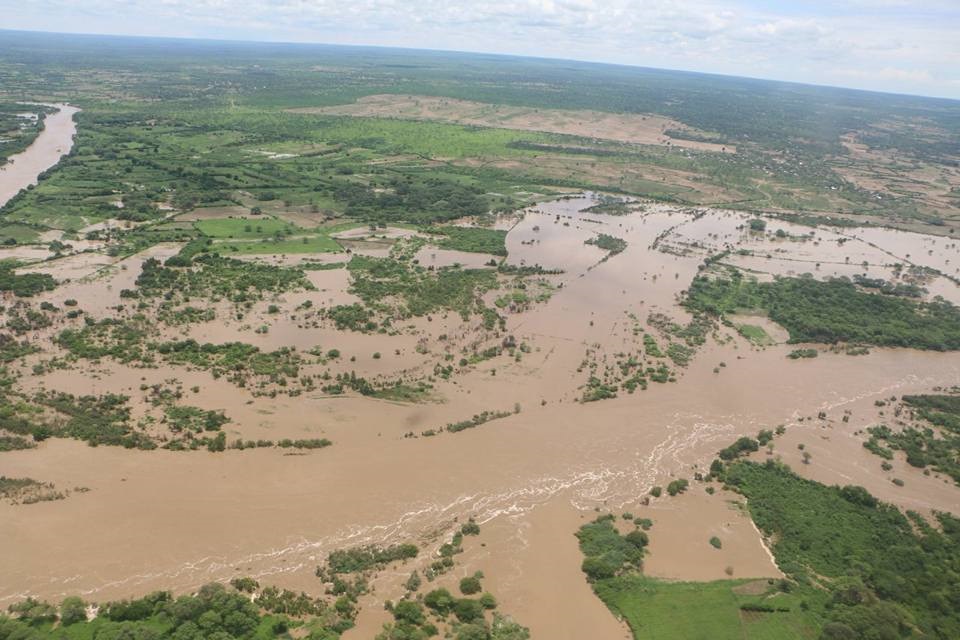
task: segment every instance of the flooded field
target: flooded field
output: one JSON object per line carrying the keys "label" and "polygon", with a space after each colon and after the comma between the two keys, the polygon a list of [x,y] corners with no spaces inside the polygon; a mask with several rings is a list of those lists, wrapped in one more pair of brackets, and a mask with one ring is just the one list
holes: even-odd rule
{"label": "flooded field", "polygon": [[[766,278],[790,274],[890,276],[896,264],[937,269],[922,275],[927,294],[960,303],[954,240],[888,230],[811,228],[772,220],[764,233],[751,232],[747,213],[641,203],[623,216],[585,211],[598,201],[590,194],[536,205],[512,225],[506,239],[508,265],[546,268],[538,287],[548,293],[527,306],[503,305],[504,334],[529,347],[521,357],[482,360],[449,378],[434,377],[434,369],[491,336],[451,311],[405,320],[383,333],[360,333],[304,322],[304,304],[325,307],[356,302],[345,268],[307,272],[316,290],[279,294],[253,304],[242,320],[230,317],[227,303],[216,303],[217,320],[155,330],[212,344],[239,340],[262,348],[339,349],[341,370],[375,378],[431,379],[430,401],[416,403],[313,391],[294,397],[257,395],[201,370],[165,364],[143,369],[106,359],[38,373],[21,366],[22,386],[81,394],[122,393],[131,396],[137,416],[148,411],[142,389],[171,378],[192,389],[191,405],[227,412],[231,439],[329,437],[335,446],[303,453],[274,448],[222,452],[136,451],[50,438],[31,450],[3,453],[2,474],[90,489],[56,502],[0,507],[0,605],[30,594],[53,599],[76,593],[97,601],[161,589],[188,590],[209,581],[249,575],[310,592],[322,588],[313,571],[333,549],[360,544],[415,542],[426,550],[415,566],[427,565],[458,524],[473,516],[482,528],[440,586],[480,569],[509,614],[517,616],[537,638],[622,638],[626,631],[592,594],[579,569],[581,558],[573,532],[598,512],[630,512],[654,521],[647,572],[661,578],[687,580],[781,576],[762,538],[732,493],[709,494],[696,482],[685,496],[648,498],[650,488],[705,471],[718,451],[738,437],[785,425],[774,451],[803,475],[829,482],[859,483],[883,499],[928,514],[934,510],[958,511],[959,495],[951,482],[895,464],[906,485],[899,487],[862,446],[861,430],[879,420],[876,400],[960,385],[960,354],[877,348],[858,356],[825,352],[810,360],[791,360],[784,330],[765,317],[738,316],[738,322],[763,326],[774,339],[769,346],[752,345],[733,328],[719,325],[685,366],[671,364],[671,380],[598,402],[582,402],[591,371],[615,370],[624,353],[640,353],[646,336],[666,344],[658,322],[689,323],[692,316],[677,303],[708,257],[728,251],[720,260]],[[170,243],[105,266],[102,255],[88,254],[90,270],[49,262],[54,277],[73,280],[37,298],[59,305],[73,297],[98,319],[125,302],[119,292],[132,287],[146,258],[174,256],[179,246]],[[396,597],[398,575],[383,575],[365,597],[358,624],[345,638],[370,638],[384,620],[383,601]],[[482,267],[491,256],[423,247],[415,254],[421,265]],[[443,432],[442,427],[491,409],[506,415],[463,432]],[[617,252],[601,248],[604,234],[626,242]],[[814,457],[805,465],[796,446],[805,442]],[[29,365],[60,352],[51,344],[48,353],[30,356]],[[706,544],[711,535],[724,541],[722,551]],[[329,263],[350,258],[346,253],[323,257]],[[317,374],[333,364],[308,365]],[[38,332],[51,339],[58,326]]]}

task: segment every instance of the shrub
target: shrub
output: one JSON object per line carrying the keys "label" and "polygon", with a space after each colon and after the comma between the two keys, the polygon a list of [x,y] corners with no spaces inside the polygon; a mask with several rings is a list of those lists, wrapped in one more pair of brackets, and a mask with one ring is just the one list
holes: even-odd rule
{"label": "shrub", "polygon": [[459,583],[460,592],[466,595],[472,595],[480,592],[482,588],[480,580],[475,576],[469,576],[461,579]]}

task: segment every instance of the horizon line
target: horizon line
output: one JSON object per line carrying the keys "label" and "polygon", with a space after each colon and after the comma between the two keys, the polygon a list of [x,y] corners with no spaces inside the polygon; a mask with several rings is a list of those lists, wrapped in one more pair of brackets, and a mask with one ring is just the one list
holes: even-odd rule
{"label": "horizon line", "polygon": [[767,77],[731,74],[672,67],[654,67],[636,63],[611,62],[606,60],[571,58],[476,50],[469,50],[372,44],[348,44],[311,41],[268,39],[262,40],[249,40],[230,38],[132,34],[126,33],[98,33],[83,31],[52,31],[0,28],[0,33],[14,33],[36,35],[57,35],[102,38],[157,40],[166,40],[180,42],[197,42],[226,43],[242,45],[278,45],[312,47],[368,48],[373,49],[468,55],[485,55],[498,57],[574,63],[678,73],[686,73],[724,78],[748,80],[815,88],[821,88],[882,95],[945,101],[960,103],[960,97],[868,89],[850,86],[811,83]]}

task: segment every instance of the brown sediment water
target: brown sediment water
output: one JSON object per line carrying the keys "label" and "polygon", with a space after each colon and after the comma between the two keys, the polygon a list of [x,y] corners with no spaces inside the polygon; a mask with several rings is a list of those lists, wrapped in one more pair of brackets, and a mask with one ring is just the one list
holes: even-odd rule
{"label": "brown sediment water", "polygon": [[0,208],[19,192],[31,185],[37,184],[38,176],[58,163],[61,157],[71,150],[76,129],[73,117],[80,109],[62,104],[48,105],[59,109],[58,112],[45,116],[43,129],[27,149],[10,157],[0,169]]}
{"label": "brown sediment water", "polygon": [[[312,572],[333,548],[369,543],[418,542],[425,554],[401,572],[424,566],[457,524],[472,515],[482,525],[480,539],[469,539],[450,579],[480,569],[506,612],[530,627],[536,638],[622,638],[626,632],[593,595],[579,570],[581,559],[573,533],[598,512],[630,513],[655,520],[646,571],[669,580],[722,578],[779,576],[759,534],[726,493],[708,496],[698,482],[683,497],[642,501],[652,487],[705,470],[718,451],[739,436],[787,424],[773,451],[804,474],[831,482],[863,484],[883,498],[923,512],[958,509],[956,487],[898,466],[905,487],[896,486],[863,448],[857,432],[877,419],[877,399],[960,384],[960,354],[881,349],[857,357],[828,353],[806,361],[785,358],[795,344],[755,349],[727,328],[700,350],[676,381],[600,402],[577,403],[588,372],[578,370],[588,349],[604,358],[641,348],[636,329],[655,311],[685,323],[689,315],[676,303],[710,250],[693,243],[759,247],[758,271],[777,273],[788,260],[763,257],[781,247],[814,262],[826,253],[830,232],[816,230],[821,245],[744,235],[745,213],[690,211],[660,204],[622,217],[583,212],[594,199],[588,196],[539,205],[527,212],[506,237],[512,263],[564,269],[549,278],[556,287],[550,299],[520,313],[506,312],[507,333],[531,346],[520,360],[486,360],[448,380],[432,380],[438,401],[412,404],[312,392],[296,397],[256,397],[204,372],[168,366],[142,370],[108,361],[21,378],[25,389],[51,388],[76,393],[125,393],[141,404],[139,387],[172,378],[199,390],[184,402],[229,414],[228,438],[328,437],[335,446],[305,453],[268,449],[223,452],[131,451],[61,440],[46,440],[35,450],[4,453],[2,474],[91,488],[66,500],[22,506],[0,505],[0,605],[31,594],[55,600],[75,592],[97,601],[163,589],[188,590],[206,582],[247,575],[314,593],[322,588]],[[218,321],[175,329],[204,342],[246,341],[267,349],[283,346],[339,348],[342,361],[309,367],[374,376],[430,375],[448,348],[455,358],[484,334],[453,312],[401,323],[396,335],[352,333],[303,324],[292,310],[308,299],[318,306],[351,302],[345,270],[309,272],[318,291],[285,294],[253,306],[249,318],[238,322],[218,307]],[[42,295],[41,300],[74,297],[98,316],[119,302],[119,289],[130,286],[147,254],[139,254],[129,264]],[[367,637],[384,621],[382,601],[395,598],[399,575],[386,575],[369,597],[354,638]],[[911,253],[914,245],[883,234],[868,245],[857,239],[831,246],[834,257]],[[512,411],[520,411],[466,431],[426,437],[419,434],[488,410]],[[627,249],[614,256],[583,242],[601,232],[627,240]],[[802,440],[814,455],[804,466],[795,447]],[[268,302],[284,309],[278,318],[266,312]],[[677,250],[672,254],[652,247],[659,240]],[[712,535],[722,538],[721,551],[707,544]],[[790,225],[791,235],[810,230]],[[152,250],[167,256],[174,246]]]}

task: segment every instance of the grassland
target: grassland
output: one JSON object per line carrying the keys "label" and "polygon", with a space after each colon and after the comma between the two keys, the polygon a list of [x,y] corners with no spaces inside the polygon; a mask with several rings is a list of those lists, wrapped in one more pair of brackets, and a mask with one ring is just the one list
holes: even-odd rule
{"label": "grassland", "polygon": [[942,569],[954,565],[960,557],[960,521],[948,514],[935,513],[938,529],[915,513],[904,514],[856,486],[828,486],[801,478],[773,459],[762,465],[737,459],[743,451],[755,450],[757,443],[748,437],[731,449],[728,465],[718,460],[711,466],[711,475],[746,497],[751,516],[770,542],[774,557],[788,578],[777,581],[724,580],[702,583],[671,583],[648,578],[638,571],[638,562],[623,551],[634,534],[620,535],[611,523],[615,516],[604,516],[581,528],[578,534],[585,557],[583,569],[597,594],[613,611],[627,620],[636,639],[661,638],[707,639],[722,638],[822,638],[832,640],[851,638],[894,639],[912,637],[915,631],[928,638],[955,638],[960,627],[957,611],[945,603],[957,589],[957,574]]}
{"label": "grassland", "polygon": [[241,242],[227,242],[216,244],[216,249],[225,253],[235,255],[291,254],[300,254],[338,252],[343,250],[340,244],[327,235],[314,235],[280,239],[271,239],[259,241]]}
{"label": "grassland", "polygon": [[[29,229],[78,229],[109,217],[148,222],[164,216],[165,206],[187,212],[197,206],[260,209],[269,214],[350,215],[360,220],[432,223],[493,210],[511,210],[557,188],[592,188],[691,203],[709,203],[785,212],[826,211],[900,225],[928,224],[942,233],[957,225],[956,186],[946,168],[956,161],[956,104],[901,96],[894,100],[868,93],[686,74],[681,78],[650,70],[515,59],[498,61],[474,60],[465,72],[461,54],[375,53],[346,48],[219,44],[216,64],[203,64],[210,50],[192,42],[161,51],[147,41],[5,33],[0,40],[2,86],[18,88],[6,96],[6,105],[23,98],[69,99],[83,108],[75,150],[34,189],[5,206],[6,239],[30,241]],[[588,132],[550,133],[514,128],[297,112],[290,109],[351,105],[363,96],[392,96],[429,96],[516,108],[585,110],[599,122],[636,117],[669,124],[668,136],[691,142],[690,148],[671,147],[657,141],[601,140]],[[916,167],[913,187],[888,187],[855,178],[882,164],[875,155]],[[252,73],[246,65],[252,55],[264,72]],[[910,134],[918,121],[928,124],[923,135]],[[316,83],[316,64],[331,69]],[[199,226],[220,238],[217,223]],[[736,153],[712,151],[717,144],[736,148]],[[32,65],[29,78],[21,74],[21,63]],[[398,63],[409,71],[401,76],[392,71]],[[176,59],[176,74],[167,64]]]}
{"label": "grassland", "polygon": [[[637,640],[655,640],[663,638],[682,640],[800,640],[812,637],[817,627],[814,617],[801,610],[799,596],[780,592],[762,580],[760,595],[743,595],[743,589],[759,581],[743,580],[728,580],[703,583],[691,582],[670,582],[634,575],[614,579],[597,586],[597,593],[613,611],[625,619]],[[757,605],[786,610],[782,611],[749,610]]]}

